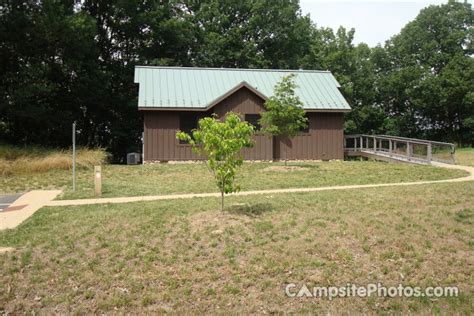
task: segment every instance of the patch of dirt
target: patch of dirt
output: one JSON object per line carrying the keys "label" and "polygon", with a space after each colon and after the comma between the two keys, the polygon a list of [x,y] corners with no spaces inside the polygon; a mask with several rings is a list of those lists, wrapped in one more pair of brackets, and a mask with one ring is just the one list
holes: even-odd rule
{"label": "patch of dirt", "polygon": [[[195,232],[204,230],[212,227],[212,234],[218,235],[223,232],[226,228],[250,222],[252,220],[247,216],[237,215],[224,211],[225,212],[217,211],[206,211],[197,213],[189,217],[189,223],[191,232]],[[235,203],[229,206],[238,206],[239,203]]]}
{"label": "patch of dirt", "polygon": [[294,166],[270,166],[261,170],[261,171],[266,172],[283,172],[302,171],[308,170],[310,169],[306,167]]}
{"label": "patch of dirt", "polygon": [[1,254],[14,251],[15,249],[16,248],[8,247],[0,247],[0,254]]}

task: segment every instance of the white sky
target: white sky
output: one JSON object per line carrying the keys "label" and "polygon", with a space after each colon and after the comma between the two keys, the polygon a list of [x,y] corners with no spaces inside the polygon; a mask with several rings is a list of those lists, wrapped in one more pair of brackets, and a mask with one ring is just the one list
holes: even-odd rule
{"label": "white sky", "polygon": [[[375,46],[379,43],[383,44],[387,40],[392,36],[398,33],[404,25],[415,18],[421,9],[431,4],[436,4],[447,3],[447,0],[413,0],[411,1],[405,0],[300,0],[300,4],[303,14],[310,14],[312,20],[319,27],[330,27],[336,30],[341,25],[348,29],[355,27],[355,33],[354,44],[364,42],[371,46]],[[472,4],[472,0],[467,1]]]}

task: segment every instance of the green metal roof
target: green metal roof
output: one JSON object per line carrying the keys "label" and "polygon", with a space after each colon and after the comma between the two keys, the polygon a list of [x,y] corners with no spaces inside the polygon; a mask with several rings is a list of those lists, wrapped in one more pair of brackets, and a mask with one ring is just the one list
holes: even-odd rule
{"label": "green metal roof", "polygon": [[136,66],[134,82],[139,84],[138,108],[174,108],[205,109],[212,106],[226,94],[242,85],[253,88],[261,96],[267,98],[273,95],[275,84],[285,75],[292,73],[296,74],[295,82],[298,86],[295,91],[302,102],[304,110],[322,110],[349,111],[350,107],[339,90],[340,85],[329,71],[299,70],[280,70],[246,69],[214,68],[172,67],[162,67]]}

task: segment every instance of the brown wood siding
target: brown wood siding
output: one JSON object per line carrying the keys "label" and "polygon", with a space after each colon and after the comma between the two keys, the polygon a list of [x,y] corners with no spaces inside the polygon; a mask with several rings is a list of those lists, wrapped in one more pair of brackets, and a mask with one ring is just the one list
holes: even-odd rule
{"label": "brown wood siding", "polygon": [[176,133],[179,129],[179,116],[180,112],[166,111],[149,111],[144,114],[144,140],[145,160],[149,161],[188,160],[192,160],[199,159],[199,156],[192,152],[190,145],[184,144],[180,144],[176,137]]}
{"label": "brown wood siding", "polygon": [[[262,134],[254,135],[255,144],[253,148],[247,148],[243,150],[244,158],[250,160],[273,160],[284,159],[288,155],[287,159],[299,159],[306,160],[321,159],[325,160],[334,159],[343,159],[343,113],[308,113],[309,123],[309,133],[296,136],[291,141],[275,139]],[[186,144],[180,144],[175,135],[180,125],[179,118],[181,111],[144,111],[144,139],[145,161],[192,160],[199,159],[198,155],[192,152],[191,146]],[[264,100],[249,90],[243,87],[227,98],[223,100],[207,113],[202,113],[203,116],[215,113],[220,117],[231,111],[242,115],[259,113],[264,110],[263,104]]]}
{"label": "brown wood siding", "polygon": [[[213,113],[217,113],[218,117],[223,117],[226,113],[231,112],[237,113],[242,115],[243,120],[246,114],[257,114],[264,110],[264,100],[245,87],[240,89],[217,105],[213,109]],[[273,160],[273,139],[258,132],[254,137],[255,142],[254,147],[242,149],[245,160]]]}
{"label": "brown wood siding", "polygon": [[294,160],[298,159],[305,160],[320,160],[343,159],[343,113],[308,113],[309,125],[309,133],[301,134],[290,140],[278,138],[274,138],[274,160],[287,159]]}

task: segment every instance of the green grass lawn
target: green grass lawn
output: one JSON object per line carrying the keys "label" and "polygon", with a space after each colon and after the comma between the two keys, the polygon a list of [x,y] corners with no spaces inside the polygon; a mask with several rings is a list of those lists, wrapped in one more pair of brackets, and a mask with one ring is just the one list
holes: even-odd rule
{"label": "green grass lawn", "polygon": [[[204,313],[339,313],[346,310],[358,313],[471,314],[474,289],[472,274],[474,209],[474,182],[309,193],[234,197],[227,198],[226,212],[220,213],[218,198],[70,207],[50,207],[41,209],[17,229],[0,232],[0,246],[14,246],[18,251],[0,255],[0,312],[19,314],[27,312],[52,313],[150,313],[161,312]],[[456,298],[337,298],[333,300],[308,298],[300,299],[285,297],[284,288],[287,283],[306,283],[310,286],[338,285],[343,286],[348,282],[362,285],[379,282],[388,286],[400,284],[419,286],[459,286],[461,295]],[[332,174],[330,162],[316,167],[323,176]],[[401,173],[405,165],[396,165],[391,174]],[[149,170],[157,173],[155,180],[164,166],[157,166]],[[198,182],[180,187],[194,190]],[[357,169],[355,164],[349,163],[347,171]],[[196,166],[176,166],[181,171]],[[160,191],[166,187],[156,179]],[[302,172],[302,181],[309,181]],[[341,181],[327,178],[323,181]],[[258,168],[257,164],[245,168]]]}
{"label": "green grass lawn", "polygon": [[[324,162],[290,163],[301,169],[288,172],[273,170],[283,163],[245,163],[237,178],[242,190],[251,190],[281,188],[313,187],[339,185],[401,182],[455,178],[465,175],[463,171],[438,168],[428,166],[367,161],[332,161]],[[192,193],[213,192],[217,190],[211,175],[203,163],[195,164],[161,164],[132,166],[114,165],[103,165],[103,197],[150,195],[155,195],[177,193]],[[59,198],[66,199],[94,197],[93,171],[89,169],[80,169],[78,173],[77,192],[71,192],[71,172],[67,170],[54,170],[41,173],[19,174],[4,176],[0,179],[0,192],[20,192],[35,189],[58,188],[64,190],[64,194]]]}
{"label": "green grass lawn", "polygon": [[474,166],[474,148],[457,148],[456,151],[455,155],[456,159],[456,163],[461,165]]}

